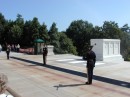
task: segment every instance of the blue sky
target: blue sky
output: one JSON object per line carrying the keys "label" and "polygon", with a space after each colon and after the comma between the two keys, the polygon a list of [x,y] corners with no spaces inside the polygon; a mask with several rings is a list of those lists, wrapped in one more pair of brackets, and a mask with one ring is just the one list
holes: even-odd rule
{"label": "blue sky", "polygon": [[4,15],[5,19],[10,20],[8,19],[15,20],[17,15],[17,14],[21,14],[25,21],[26,20],[31,20],[35,17],[37,17],[40,23],[40,24],[45,23],[49,29],[53,22],[55,22],[59,31],[63,31],[67,29],[72,21],[81,19],[87,21],[95,26],[95,25],[102,26],[104,21],[115,21],[121,28],[124,24],[128,23],[126,24],[130,25],[130,0],[0,0],[0,12]]}

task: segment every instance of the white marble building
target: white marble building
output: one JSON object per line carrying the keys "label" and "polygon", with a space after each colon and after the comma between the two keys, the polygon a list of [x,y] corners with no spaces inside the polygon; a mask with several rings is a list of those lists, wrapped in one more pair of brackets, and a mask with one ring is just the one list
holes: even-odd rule
{"label": "white marble building", "polygon": [[118,39],[91,39],[91,45],[94,45],[93,50],[96,54],[97,58],[97,61],[123,61],[124,60],[121,55],[120,52],[120,40]]}
{"label": "white marble building", "polygon": [[47,46],[48,50],[48,55],[54,55],[53,48],[54,50],[54,46],[50,45]]}

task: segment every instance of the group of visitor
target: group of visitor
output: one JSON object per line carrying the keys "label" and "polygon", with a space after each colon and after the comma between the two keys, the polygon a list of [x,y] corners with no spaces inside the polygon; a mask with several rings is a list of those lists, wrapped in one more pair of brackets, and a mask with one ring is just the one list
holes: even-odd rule
{"label": "group of visitor", "polygon": [[[20,45],[18,44],[17,45],[14,45],[12,44],[12,45],[8,44],[6,46],[3,45],[3,47],[2,47],[2,45],[0,44],[0,53],[2,50],[5,50],[7,55],[7,59],[9,59],[9,54],[10,54],[10,51],[19,52],[19,49],[20,49]],[[3,49],[2,49],[3,48]]]}
{"label": "group of visitor", "polygon": [[14,44],[16,45],[12,44],[12,45],[9,44],[5,46],[6,45],[1,45],[0,43],[0,52],[3,50],[7,49],[7,46],[10,46],[10,50],[15,52],[19,52],[20,46],[19,44]]}
{"label": "group of visitor", "polygon": [[18,52],[19,52],[20,46],[19,44],[14,45],[13,43],[11,46],[11,51]]}

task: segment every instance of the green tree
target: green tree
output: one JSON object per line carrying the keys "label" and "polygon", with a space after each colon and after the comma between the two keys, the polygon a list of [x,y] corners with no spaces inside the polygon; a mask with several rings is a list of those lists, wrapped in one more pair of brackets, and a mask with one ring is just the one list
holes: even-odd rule
{"label": "green tree", "polygon": [[79,20],[75,21],[73,21],[70,25],[66,31],[66,35],[71,39],[72,39],[72,40],[74,44],[74,46],[76,46],[78,54],[79,55],[83,55],[83,49],[87,42],[88,45],[90,42],[91,36],[92,38],[93,25],[87,21]]}
{"label": "green tree", "polygon": [[23,20],[22,15],[18,14],[17,15],[17,19],[16,17],[15,24],[18,25],[23,31],[24,22],[24,18]]}
{"label": "green tree", "polygon": [[40,38],[39,30],[40,26],[40,24],[38,20],[38,18],[34,17],[31,23],[31,27],[30,31],[31,29],[32,41],[35,39]]}
{"label": "green tree", "polygon": [[56,53],[60,52],[58,51],[60,47],[59,39],[58,30],[57,26],[56,28],[56,23],[53,23],[52,26],[51,26],[49,31],[48,34],[50,38],[50,44],[54,46],[54,52]]}
{"label": "green tree", "polygon": [[20,39],[22,34],[22,29],[17,25],[13,25],[13,27],[11,27],[12,37],[13,43],[19,44]]}
{"label": "green tree", "polygon": [[72,40],[67,37],[65,33],[61,32],[59,34],[59,40],[60,44],[59,53],[64,53],[62,54],[69,53],[77,55],[75,54],[77,54],[76,47],[73,46],[73,44]]}
{"label": "green tree", "polygon": [[126,25],[125,23],[125,26],[124,24],[122,28],[121,26],[121,29],[123,32],[130,33],[130,28],[127,23]]}
{"label": "green tree", "polygon": [[128,24],[126,24],[122,27],[121,28],[122,32],[123,32],[121,40],[121,53],[126,61],[128,61],[126,60],[130,61],[130,26],[129,28]]}
{"label": "green tree", "polygon": [[48,33],[50,37],[50,43],[53,44],[53,41],[58,40],[59,40],[58,32],[58,28],[56,27],[56,23],[53,23],[51,27],[50,28],[49,32]]}
{"label": "green tree", "polygon": [[108,22],[110,21],[105,21],[102,27],[103,35],[104,38],[111,39],[121,39],[122,35],[122,31],[119,29],[118,24],[112,21]]}
{"label": "green tree", "polygon": [[32,38],[31,27],[31,23],[33,22],[29,21],[26,21],[23,28],[23,33],[21,37],[22,37],[21,42],[21,46],[24,47],[28,47],[32,46]]}
{"label": "green tree", "polygon": [[18,14],[17,13],[17,17],[15,21],[13,26],[11,27],[11,31],[13,35],[13,39],[14,39],[16,44],[21,44],[21,37],[23,33],[24,22],[24,18],[23,20],[22,15]]}
{"label": "green tree", "polygon": [[46,40],[44,41],[48,44],[49,37],[47,27],[44,23],[40,26],[39,31],[39,35],[41,39]]}
{"label": "green tree", "polygon": [[13,27],[14,23],[15,22],[11,20],[7,20],[9,21],[6,21],[5,28],[5,32],[4,30],[3,36],[5,43],[11,44],[14,43],[13,34],[11,31],[11,27]]}
{"label": "green tree", "polygon": [[34,17],[33,20],[28,22],[29,24],[29,33],[28,31],[30,40],[29,42],[32,42],[28,45],[33,46],[34,44],[34,40],[38,38],[40,38],[39,30],[40,24],[38,20],[38,18]]}
{"label": "green tree", "polygon": [[92,39],[99,39],[104,38],[103,31],[102,32],[102,27],[96,26],[93,28],[92,35]]}
{"label": "green tree", "polygon": [[2,14],[1,12],[0,14],[0,44],[3,44],[5,42],[3,41],[4,39],[3,35],[5,30],[5,25],[6,21],[3,15]]}
{"label": "green tree", "polygon": [[126,61],[130,61],[130,47],[128,47],[124,52],[124,60]]}

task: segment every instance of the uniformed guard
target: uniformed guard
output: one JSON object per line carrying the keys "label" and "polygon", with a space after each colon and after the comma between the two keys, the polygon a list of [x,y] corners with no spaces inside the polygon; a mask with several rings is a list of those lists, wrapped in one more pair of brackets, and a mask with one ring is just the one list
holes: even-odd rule
{"label": "uniformed guard", "polygon": [[48,51],[47,47],[44,47],[43,50],[43,64],[46,65],[47,57]]}
{"label": "uniformed guard", "polygon": [[92,51],[93,46],[89,46],[87,54],[86,58],[87,56],[87,65],[86,66],[87,70],[87,74],[88,82],[85,83],[87,84],[92,84],[93,72],[93,70],[95,66],[96,59],[96,55],[94,51]]}
{"label": "uniformed guard", "polygon": [[7,45],[6,51],[7,55],[7,59],[9,60],[10,49],[10,45]]}

